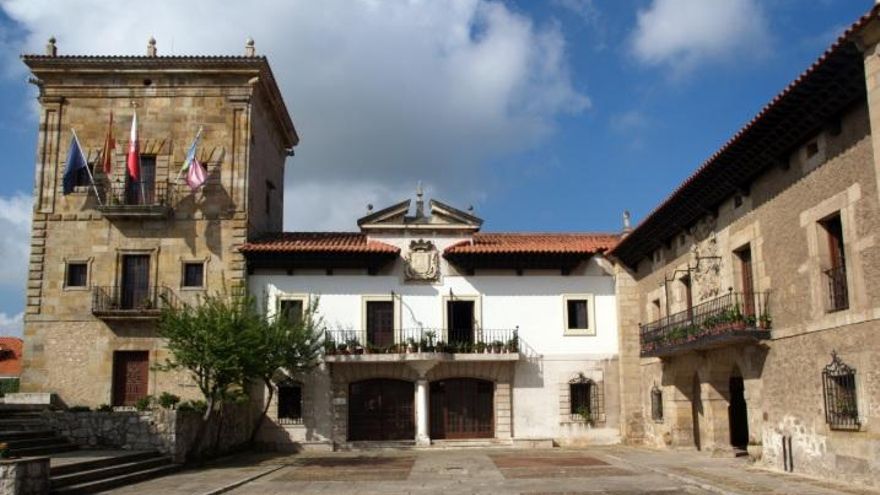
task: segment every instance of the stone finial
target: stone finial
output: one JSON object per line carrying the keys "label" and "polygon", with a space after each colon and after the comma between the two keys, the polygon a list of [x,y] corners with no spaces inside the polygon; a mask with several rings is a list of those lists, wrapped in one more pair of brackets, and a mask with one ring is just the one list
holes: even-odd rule
{"label": "stone finial", "polygon": [[252,37],[248,37],[246,41],[245,50],[245,56],[250,57],[254,57],[256,53],[255,50],[255,42],[253,38]]}
{"label": "stone finial", "polygon": [[421,181],[417,182],[416,194],[417,198],[416,205],[416,217],[420,218],[424,217],[424,203],[423,196],[424,194]]}
{"label": "stone finial", "polygon": [[46,47],[46,55],[53,57],[57,56],[57,52],[56,39],[53,35],[48,40]]}
{"label": "stone finial", "polygon": [[367,204],[367,212],[371,214],[374,208],[373,204]]}
{"label": "stone finial", "polygon": [[152,35],[148,41],[147,51],[146,53],[148,57],[156,57],[157,55],[156,40]]}
{"label": "stone finial", "polygon": [[632,231],[631,220],[631,214],[628,210],[623,212],[623,233],[626,234],[630,233]]}

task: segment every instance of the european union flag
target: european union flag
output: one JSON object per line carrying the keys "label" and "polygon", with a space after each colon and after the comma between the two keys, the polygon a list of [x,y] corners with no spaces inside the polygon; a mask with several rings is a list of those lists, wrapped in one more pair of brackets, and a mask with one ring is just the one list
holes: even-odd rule
{"label": "european union flag", "polygon": [[72,139],[66,163],[66,167],[63,177],[63,194],[66,195],[72,192],[76,184],[77,176],[80,170],[88,167],[75,134]]}

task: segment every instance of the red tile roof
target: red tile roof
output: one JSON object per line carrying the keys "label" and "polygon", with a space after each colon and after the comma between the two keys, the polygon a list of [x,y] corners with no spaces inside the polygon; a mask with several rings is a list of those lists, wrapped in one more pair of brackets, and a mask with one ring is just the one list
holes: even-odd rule
{"label": "red tile roof", "polygon": [[593,233],[478,233],[473,236],[473,242],[465,241],[446,248],[444,255],[476,254],[593,254],[609,250],[617,244],[619,236],[615,234]]}
{"label": "red tile roof", "polygon": [[239,249],[245,253],[364,253],[397,254],[401,251],[398,247],[378,241],[368,240],[365,234],[353,232],[284,232],[286,233],[271,234],[257,240],[245,244]]}
{"label": "red tile roof", "polygon": [[0,337],[0,377],[17,377],[21,375],[22,369],[22,347],[23,343],[22,339],[14,337]]}

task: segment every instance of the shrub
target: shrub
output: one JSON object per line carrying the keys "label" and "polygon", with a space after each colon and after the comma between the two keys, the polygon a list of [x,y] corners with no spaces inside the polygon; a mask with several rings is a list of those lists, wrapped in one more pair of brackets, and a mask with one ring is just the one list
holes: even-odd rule
{"label": "shrub", "polygon": [[87,406],[79,405],[75,405],[77,406],[72,406],[68,408],[68,412],[72,412],[76,413],[83,412],[87,412],[91,411],[91,408]]}
{"label": "shrub", "polygon": [[107,404],[101,404],[96,410],[96,411],[101,412],[112,412],[113,410],[112,406],[111,406]]}
{"label": "shrub", "polygon": [[153,397],[149,395],[137,400],[135,404],[135,409],[138,411],[146,411],[150,409],[152,405],[153,401]]}
{"label": "shrub", "polygon": [[177,410],[183,412],[195,412],[199,414],[203,414],[207,408],[206,402],[202,400],[194,400],[192,401],[184,401],[177,405]]}
{"label": "shrub", "polygon": [[10,378],[6,379],[0,379],[0,397],[4,396],[8,393],[17,393],[19,390],[19,383],[20,383],[18,378]]}
{"label": "shrub", "polygon": [[174,394],[168,392],[164,392],[159,396],[158,401],[159,405],[164,409],[174,409],[181,401],[180,397]]}

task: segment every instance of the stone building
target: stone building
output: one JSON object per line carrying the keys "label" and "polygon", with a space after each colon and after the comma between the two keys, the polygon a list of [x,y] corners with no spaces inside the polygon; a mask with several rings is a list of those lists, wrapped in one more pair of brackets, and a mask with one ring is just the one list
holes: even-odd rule
{"label": "stone building", "polygon": [[361,218],[355,232],[292,232],[268,235],[243,246],[249,269],[249,288],[269,314],[298,318],[311,306],[327,328],[322,367],[306,375],[281,380],[260,439],[279,448],[344,447],[361,442],[397,442],[420,445],[484,442],[509,445],[598,444],[619,442],[617,324],[613,266],[602,254],[619,240],[617,234],[483,233],[481,218],[433,199],[426,206],[420,192],[414,208],[409,199]]}
{"label": "stone building", "polygon": [[[167,391],[190,397],[198,393],[185,376],[154,371],[150,365],[164,361],[166,354],[153,326],[160,309],[168,300],[194,301],[198,295],[244,285],[245,261],[237,248],[250,237],[281,229],[284,163],[299,140],[266,57],[255,55],[252,41],[248,42],[244,56],[157,56],[155,41],[150,39],[146,56],[59,56],[53,38],[45,55],[22,56],[33,75],[31,82],[39,88],[40,119],[37,154],[33,220],[24,333],[25,341],[22,391],[53,392],[66,405],[132,405],[138,398]],[[74,130],[94,175],[97,192],[83,172],[73,193],[62,195],[62,173]],[[200,126],[203,130],[197,156],[207,171],[207,184],[192,192],[177,175]],[[140,184],[125,172],[129,130],[136,110],[139,124]],[[116,138],[109,175],[100,164],[112,111],[112,135]]]}
{"label": "stone building", "polygon": [[618,279],[618,304],[632,308],[621,316],[623,394],[621,399],[627,440],[660,447],[731,451],[762,443],[763,462],[790,471],[871,484],[880,481],[880,363],[876,357],[880,341],[880,265],[878,185],[880,173],[880,106],[879,7],[857,22],[814,63],[693,174],[611,251],[621,263]]}

